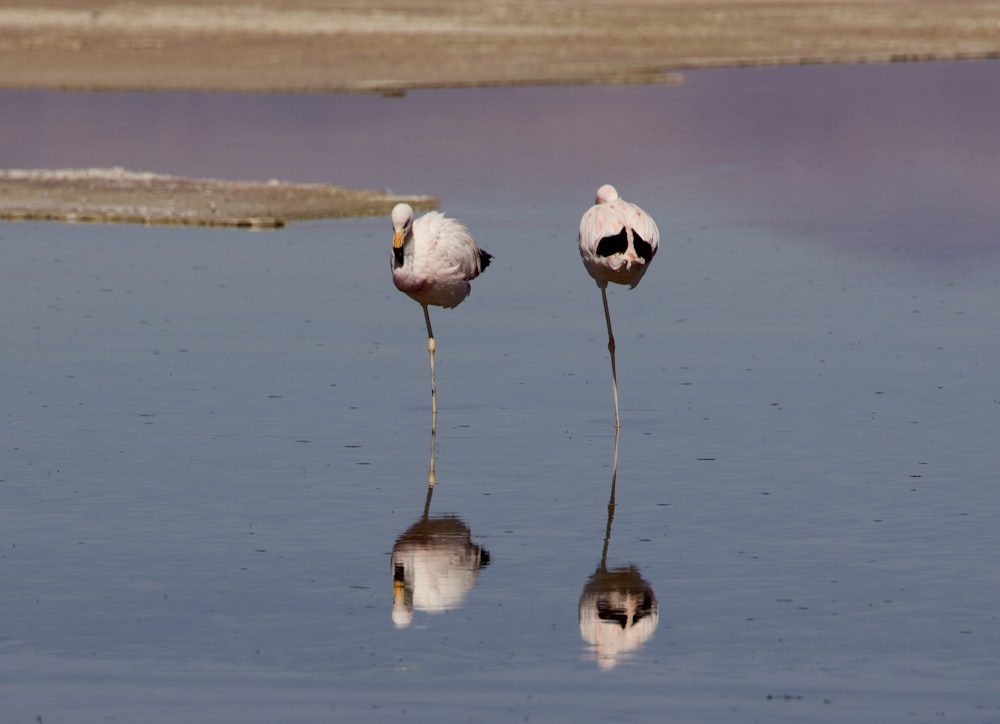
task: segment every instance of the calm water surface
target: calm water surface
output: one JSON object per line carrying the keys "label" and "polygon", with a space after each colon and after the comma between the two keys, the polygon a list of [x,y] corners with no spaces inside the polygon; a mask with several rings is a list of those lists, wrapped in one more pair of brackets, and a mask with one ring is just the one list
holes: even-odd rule
{"label": "calm water surface", "polygon": [[[1000,722],[1000,551],[997,441],[1000,428],[1000,146],[1000,64],[968,63],[695,72],[681,86],[439,91],[387,98],[4,92],[0,149],[6,167],[113,165],[181,174],[325,181],[435,193],[496,258],[460,309],[432,312],[438,344],[437,488],[427,496],[431,401],[421,308],[391,288],[388,219],[315,222],[263,234],[219,230],[37,224],[0,225],[3,368],[0,505],[0,703],[4,721],[255,722],[373,721]],[[640,288],[612,290],[623,424],[616,451],[601,297],[575,252],[576,223],[604,180],[655,215],[667,241]]]}

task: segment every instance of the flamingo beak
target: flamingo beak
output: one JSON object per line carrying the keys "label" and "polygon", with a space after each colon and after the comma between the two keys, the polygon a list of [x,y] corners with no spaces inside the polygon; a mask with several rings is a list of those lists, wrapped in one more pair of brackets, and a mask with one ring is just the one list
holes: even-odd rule
{"label": "flamingo beak", "polygon": [[405,596],[405,586],[403,580],[393,580],[393,598],[394,602],[402,601]]}
{"label": "flamingo beak", "polygon": [[394,230],[393,243],[393,248],[398,249],[402,248],[404,242],[405,236],[405,228],[399,228]]}

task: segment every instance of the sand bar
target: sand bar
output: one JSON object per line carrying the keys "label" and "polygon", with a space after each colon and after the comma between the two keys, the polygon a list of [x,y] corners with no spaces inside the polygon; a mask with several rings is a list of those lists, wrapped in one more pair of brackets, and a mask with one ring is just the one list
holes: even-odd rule
{"label": "sand bar", "polygon": [[275,180],[264,182],[184,178],[158,174],[134,172],[119,168],[100,169],[30,170],[0,171],[0,218],[11,220],[53,220],[69,222],[125,223],[217,226],[257,229],[279,229],[294,220],[356,216],[388,215],[394,204],[403,200],[419,210],[437,208],[437,200],[428,196],[399,196],[384,192],[354,189],[321,184],[298,184]]}

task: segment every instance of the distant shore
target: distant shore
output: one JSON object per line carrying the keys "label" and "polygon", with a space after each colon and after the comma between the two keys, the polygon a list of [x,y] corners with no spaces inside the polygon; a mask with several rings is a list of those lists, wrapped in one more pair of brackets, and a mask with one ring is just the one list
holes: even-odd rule
{"label": "distant shore", "polygon": [[146,0],[112,5],[92,0],[7,0],[0,9],[0,87],[90,90],[177,90],[398,93],[413,88],[524,84],[645,83],[669,79],[672,72],[695,68],[808,63],[850,63],[1000,57],[1000,2],[991,0],[856,0],[833,2],[814,0],[662,0],[653,4],[639,0],[497,0],[459,3],[446,0],[256,0],[252,3]]}
{"label": "distant shore", "polygon": [[[143,0],[109,5],[91,0],[7,0],[0,9],[0,87],[90,91],[371,92],[393,95],[419,88],[549,84],[677,82],[681,70],[700,68],[816,63],[857,63],[1000,58],[1000,0],[858,0],[835,2],[816,0],[614,0],[499,0],[459,3],[443,0],[257,0],[253,3]],[[294,219],[386,213],[397,198],[380,192],[280,183],[177,179],[117,169],[0,172],[3,192],[0,219],[195,224],[277,228]],[[406,197],[419,208],[435,207],[435,198]]]}

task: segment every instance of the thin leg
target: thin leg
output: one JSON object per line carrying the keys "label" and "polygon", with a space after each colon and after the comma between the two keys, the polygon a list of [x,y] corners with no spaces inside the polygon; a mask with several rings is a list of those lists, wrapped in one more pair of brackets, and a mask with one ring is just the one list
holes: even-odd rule
{"label": "thin leg", "polygon": [[424,304],[423,309],[428,337],[428,350],[430,359],[432,410],[431,443],[431,450],[429,472],[429,485],[434,486],[436,478],[435,470],[436,436],[436,423],[437,415],[435,369],[435,351],[436,347],[429,315],[428,307]]}
{"label": "thin leg", "polygon": [[432,413],[435,418],[437,413],[436,398],[435,367],[435,351],[436,347],[429,315],[429,311],[426,305],[423,308],[428,336],[428,350],[430,358],[431,383],[432,405]]}
{"label": "thin leg", "polygon": [[[436,412],[432,412],[431,440],[430,449],[430,457],[428,481],[429,487],[432,489],[436,481],[436,469],[435,465],[436,451]],[[430,492],[428,494],[428,499],[429,501]]]}
{"label": "thin leg", "polygon": [[615,416],[615,423],[616,429],[620,428],[618,396],[616,373],[615,348],[615,344],[606,292],[605,288],[601,288],[605,316],[607,325],[609,339],[608,346],[611,360],[614,402]]}
{"label": "thin leg", "polygon": [[434,487],[433,482],[430,482],[427,492],[425,500],[425,505],[423,513],[423,520],[427,520],[429,517],[429,513]]}
{"label": "thin leg", "polygon": [[602,554],[601,565],[602,570],[606,568],[606,560],[611,534],[612,525],[616,504],[615,500],[616,492],[616,482],[618,462],[619,440],[619,436],[620,430],[616,426],[612,472],[611,493],[607,508],[608,512],[607,525]]}

